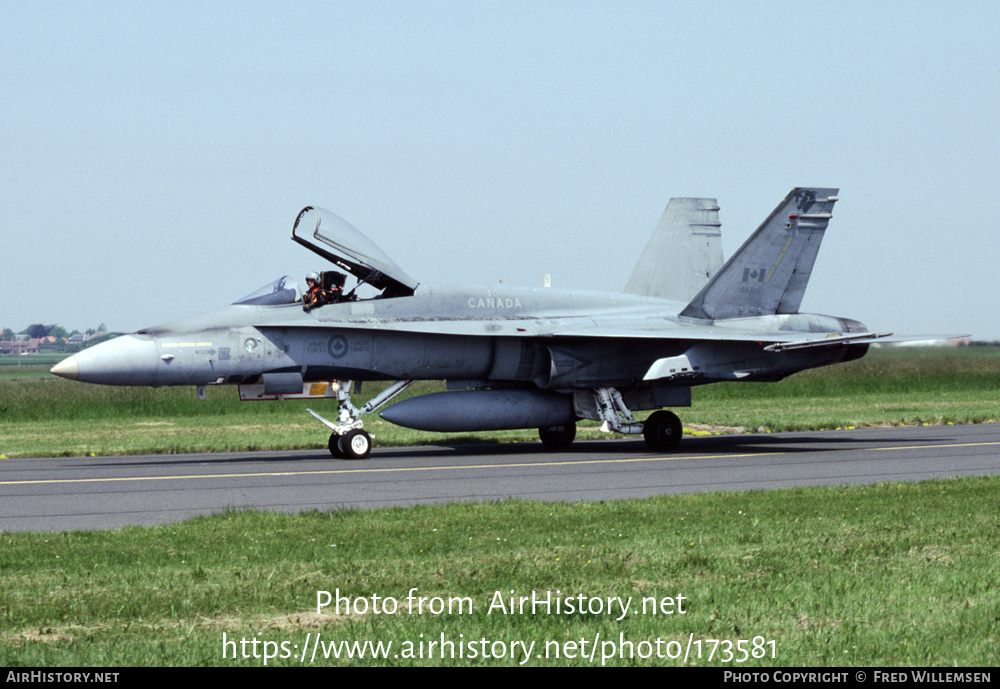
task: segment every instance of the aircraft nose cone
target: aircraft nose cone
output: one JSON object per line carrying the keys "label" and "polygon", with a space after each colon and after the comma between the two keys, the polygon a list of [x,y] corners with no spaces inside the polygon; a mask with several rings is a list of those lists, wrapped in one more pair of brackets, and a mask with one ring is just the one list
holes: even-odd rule
{"label": "aircraft nose cone", "polygon": [[156,342],[148,336],[132,335],[125,335],[84,350],[61,362],[51,369],[52,373],[72,380],[111,385],[154,385],[158,359]]}
{"label": "aircraft nose cone", "polygon": [[79,373],[79,366],[77,360],[73,355],[56,364],[49,371],[55,375],[71,380],[77,380]]}

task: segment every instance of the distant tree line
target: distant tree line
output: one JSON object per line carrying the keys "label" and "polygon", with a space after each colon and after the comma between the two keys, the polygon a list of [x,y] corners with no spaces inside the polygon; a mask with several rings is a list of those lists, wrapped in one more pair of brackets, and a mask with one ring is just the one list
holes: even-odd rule
{"label": "distant tree line", "polygon": [[108,333],[106,326],[103,322],[96,328],[90,328],[83,332],[76,330],[68,331],[60,325],[35,323],[17,333],[7,326],[0,331],[0,341],[5,342],[15,341],[18,335],[25,336],[29,339],[38,340],[45,338],[54,338],[56,342],[48,342],[43,345],[45,350],[60,352],[75,352],[116,335],[118,333]]}

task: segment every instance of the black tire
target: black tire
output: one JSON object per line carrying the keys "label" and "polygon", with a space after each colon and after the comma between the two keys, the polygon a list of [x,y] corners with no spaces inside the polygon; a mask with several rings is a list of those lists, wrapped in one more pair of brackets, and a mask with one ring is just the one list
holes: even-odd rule
{"label": "black tire", "polygon": [[572,444],[576,436],[576,427],[575,423],[561,425],[543,428],[539,428],[539,437],[548,450],[554,451],[566,449]]}
{"label": "black tire", "polygon": [[371,437],[367,432],[362,429],[356,429],[342,435],[338,444],[341,454],[344,459],[353,460],[365,459],[370,453],[372,446]]}
{"label": "black tire", "polygon": [[339,443],[341,436],[334,433],[330,437],[328,445],[328,448],[332,456],[337,459],[343,459],[345,458],[340,449]]}
{"label": "black tire", "polygon": [[681,421],[677,415],[669,411],[659,410],[650,415],[643,427],[643,436],[650,450],[661,452],[672,452],[676,450],[681,441],[683,432]]}

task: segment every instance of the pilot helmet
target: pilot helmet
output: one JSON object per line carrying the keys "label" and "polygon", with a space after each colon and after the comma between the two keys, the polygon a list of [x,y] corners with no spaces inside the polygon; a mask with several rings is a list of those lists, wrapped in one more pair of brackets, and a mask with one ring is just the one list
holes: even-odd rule
{"label": "pilot helmet", "polygon": [[310,272],[305,276],[306,281],[311,280],[319,285],[320,279],[319,274],[315,272]]}

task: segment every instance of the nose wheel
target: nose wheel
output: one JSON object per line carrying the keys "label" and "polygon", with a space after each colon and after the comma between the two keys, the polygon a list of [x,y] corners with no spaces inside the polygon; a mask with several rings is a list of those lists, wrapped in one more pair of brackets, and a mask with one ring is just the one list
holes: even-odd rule
{"label": "nose wheel", "polygon": [[342,435],[331,434],[328,446],[332,456],[339,459],[358,460],[366,458],[370,453],[372,446],[371,436],[362,429],[354,429]]}

